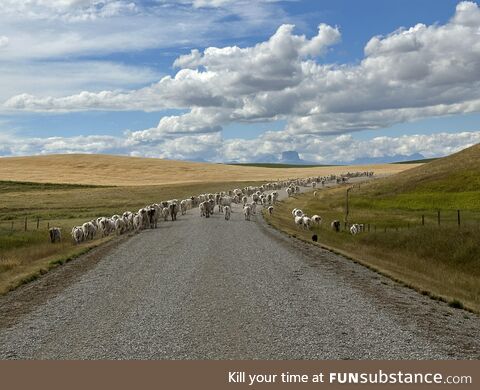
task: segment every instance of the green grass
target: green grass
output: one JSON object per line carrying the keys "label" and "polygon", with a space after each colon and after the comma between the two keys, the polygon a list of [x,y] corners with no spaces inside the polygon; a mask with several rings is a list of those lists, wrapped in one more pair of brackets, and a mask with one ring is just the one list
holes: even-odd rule
{"label": "green grass", "polygon": [[16,225],[23,226],[23,218],[28,217],[33,224],[37,217],[44,220],[85,218],[89,219],[101,216],[108,216],[128,210],[135,211],[147,204],[155,203],[172,198],[183,198],[205,192],[212,192],[258,184],[260,182],[228,182],[162,185],[148,186],[102,187],[97,186],[93,187],[55,185],[44,187],[38,184],[22,185],[15,189],[15,184],[5,188],[0,187],[0,221],[10,221],[14,220]]}
{"label": "green grass", "polygon": [[52,190],[67,189],[90,188],[94,188],[105,187],[103,186],[94,185],[72,184],[67,184],[45,183],[24,182],[18,181],[10,181],[0,180],[0,193],[15,192],[19,192],[41,190]]}
{"label": "green grass", "polygon": [[409,164],[424,163],[428,163],[436,160],[439,158],[428,158],[424,159],[414,160],[395,162],[391,164]]}
{"label": "green grass", "polygon": [[[449,301],[457,300],[467,308],[480,312],[480,213],[467,214],[461,228],[456,225],[456,214],[444,218],[441,226],[437,225],[436,214],[430,210],[413,211],[407,212],[396,209],[391,209],[355,208],[351,210],[349,221],[370,224],[370,231],[354,236],[345,231],[338,233],[331,230],[330,222],[335,219],[343,221],[344,209],[339,206],[343,203],[345,189],[339,190],[322,191],[322,196],[316,199],[310,193],[283,201],[276,209],[273,216],[266,216],[268,222],[291,235],[310,242],[312,234],[318,234],[320,244],[336,250],[380,272],[428,294]],[[308,215],[318,214],[322,216],[323,224],[309,232],[296,228],[290,211],[296,207],[301,209]],[[421,225],[421,213],[427,215],[425,227]]]}
{"label": "green grass", "polygon": [[419,192],[407,193],[394,196],[386,196],[370,197],[365,193],[352,193],[351,204],[352,209],[358,207],[364,209],[395,209],[407,211],[438,210],[454,211],[458,209],[464,211],[480,211],[479,191],[466,191],[457,193]]}
{"label": "green grass", "polygon": [[[368,231],[355,236],[344,230],[336,234],[330,227],[330,222],[336,219],[345,222],[346,186],[319,191],[317,199],[310,193],[286,200],[277,207],[273,216],[266,216],[268,222],[294,236],[309,241],[314,231],[318,234],[320,244],[338,251],[425,294],[449,302],[451,307],[466,308],[480,313],[480,168],[480,145],[476,145],[461,152],[400,173],[386,178],[353,186],[349,192],[349,208],[348,223],[364,223]],[[291,210],[296,207],[308,215],[319,214],[325,223],[308,233],[294,226]],[[461,224],[457,225],[457,210],[460,210]],[[440,209],[440,226],[436,219]]]}

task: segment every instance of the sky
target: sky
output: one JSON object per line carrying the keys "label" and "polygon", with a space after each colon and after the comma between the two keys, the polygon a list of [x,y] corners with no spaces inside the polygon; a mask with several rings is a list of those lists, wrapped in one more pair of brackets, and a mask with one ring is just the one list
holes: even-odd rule
{"label": "sky", "polygon": [[427,158],[447,155],[480,142],[480,5],[472,1],[434,0],[286,0],[1,0],[0,5],[0,156],[64,153],[102,153],[214,162],[236,162],[277,161],[283,151],[296,150],[304,161],[320,163],[348,163],[359,159],[420,154]]}

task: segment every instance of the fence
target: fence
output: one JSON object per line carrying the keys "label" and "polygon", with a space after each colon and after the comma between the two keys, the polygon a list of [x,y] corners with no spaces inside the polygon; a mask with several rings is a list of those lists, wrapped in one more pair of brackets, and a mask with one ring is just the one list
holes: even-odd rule
{"label": "fence", "polygon": [[24,218],[12,220],[6,220],[0,221],[0,234],[3,234],[17,232],[25,232],[39,230],[43,229],[48,230],[52,223],[48,220],[43,220],[38,217],[24,217]]}
{"label": "fence", "polygon": [[424,226],[444,226],[451,227],[455,226],[459,228],[480,228],[480,211],[460,210],[438,210],[422,211],[415,215],[413,212],[409,212],[402,216],[397,214],[389,220],[379,221],[368,221],[356,220],[350,216],[351,223],[345,221],[341,224],[342,230],[348,231],[353,224],[363,224],[365,232],[379,232],[397,231],[400,229],[409,229]]}

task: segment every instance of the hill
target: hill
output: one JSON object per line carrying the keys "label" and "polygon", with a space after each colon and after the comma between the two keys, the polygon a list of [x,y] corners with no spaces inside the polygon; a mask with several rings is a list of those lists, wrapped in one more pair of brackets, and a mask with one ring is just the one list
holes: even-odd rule
{"label": "hill", "polygon": [[15,181],[45,183],[55,183],[101,185],[119,185],[123,186],[171,184],[176,183],[192,183],[259,180],[266,181],[297,177],[354,171],[373,170],[378,174],[396,173],[412,167],[408,165],[391,165],[387,164],[341,167],[278,168],[243,166],[182,161],[107,155],[79,154],[69,154],[65,155],[55,155],[0,158],[0,181]]}
{"label": "hill", "polygon": [[335,165],[313,164],[303,164],[301,165],[297,164],[275,163],[230,163],[227,165],[245,166],[256,167],[277,168],[301,168],[322,167],[333,166],[337,166],[339,165]]}
{"label": "hill", "polygon": [[480,144],[478,144],[446,157],[438,159],[401,173],[393,177],[386,179],[378,189],[383,189],[384,192],[390,192],[394,186],[396,193],[429,191],[456,192],[479,190],[480,186]]}
{"label": "hill", "polygon": [[355,202],[357,206],[375,208],[394,208],[410,210],[432,209],[464,209],[480,211],[480,151],[480,143],[471,147],[446,157],[438,159],[365,186],[360,190],[356,191]]}
{"label": "hill", "polygon": [[[323,191],[316,197],[306,194],[286,200],[268,220],[276,227],[305,240],[311,240],[312,231],[299,230],[292,222],[291,210],[296,206],[308,215],[320,214],[325,222],[314,228],[321,244],[340,251],[368,266],[405,283],[428,295],[448,301],[455,307],[465,306],[480,313],[480,168],[480,145],[476,145],[457,153],[388,177],[352,187],[344,186]],[[363,223],[366,231],[354,236],[344,225],[346,218],[345,201],[347,188],[353,188],[349,193],[348,223]],[[329,227],[332,220],[342,221],[340,233],[335,232]]]}

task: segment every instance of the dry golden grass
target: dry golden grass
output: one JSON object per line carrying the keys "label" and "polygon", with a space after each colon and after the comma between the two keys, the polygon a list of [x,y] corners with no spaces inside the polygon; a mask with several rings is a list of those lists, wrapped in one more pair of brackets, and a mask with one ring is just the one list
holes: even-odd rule
{"label": "dry golden grass", "polygon": [[[68,237],[62,242],[53,245],[47,241],[47,234],[45,231],[45,241],[13,250],[6,251],[0,258],[0,295],[4,294],[27,282],[31,281],[55,267],[66,262],[111,239],[112,237],[105,238],[83,243],[79,245],[72,245]],[[41,231],[34,234],[41,234]]]}
{"label": "dry golden grass", "polygon": [[99,185],[128,186],[182,183],[206,183],[232,181],[268,181],[296,177],[305,177],[313,175],[337,174],[350,171],[358,171],[373,170],[377,174],[390,174],[399,172],[421,164],[383,164],[359,166],[338,166],[301,168],[271,168],[177,161],[152,158],[145,158],[105,155],[70,154],[68,155],[56,155],[0,158],[0,180],[24,181],[28,182],[84,184]]}
{"label": "dry golden grass", "polygon": [[[58,260],[72,257],[97,244],[99,240],[78,246],[73,245],[69,236],[71,227],[99,216],[108,216],[128,210],[135,211],[147,204],[174,198],[183,198],[205,192],[214,192],[252,185],[281,178],[310,176],[361,170],[372,170],[379,174],[387,174],[409,169],[409,165],[382,165],[355,167],[273,168],[237,166],[103,155],[53,155],[15,158],[0,158],[0,293],[4,293],[56,265]],[[61,244],[51,245],[48,239],[47,224],[62,228],[64,240]],[[23,231],[25,217],[29,219],[28,232]],[[39,231],[35,229],[37,217],[40,221]],[[13,232],[11,226],[12,220],[15,226]]]}
{"label": "dry golden grass", "polygon": [[[70,235],[71,228],[95,217],[108,216],[128,210],[135,211],[147,204],[174,198],[183,198],[205,192],[215,192],[240,186],[255,185],[259,182],[226,182],[139,186],[109,187],[76,187],[61,185],[42,185],[31,183],[0,182],[0,295],[7,292],[47,271],[58,264],[59,260],[72,258],[93,246],[99,245],[105,240],[98,237],[94,240],[77,246],[73,244]],[[47,226],[61,227],[63,239],[62,243],[50,244]],[[24,231],[24,217],[28,218],[28,231]],[[36,229],[36,218],[39,218],[39,230]]]}

